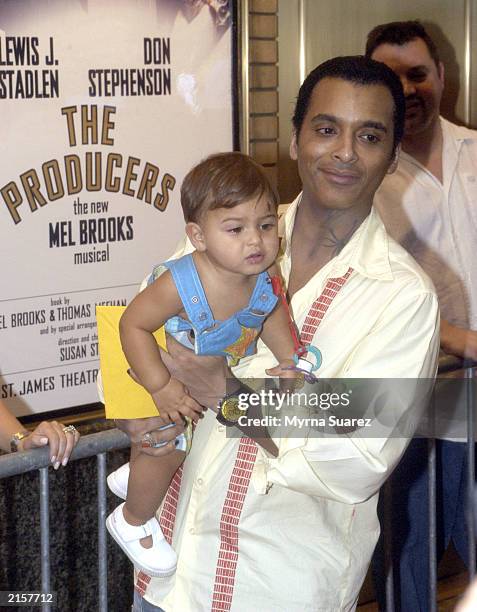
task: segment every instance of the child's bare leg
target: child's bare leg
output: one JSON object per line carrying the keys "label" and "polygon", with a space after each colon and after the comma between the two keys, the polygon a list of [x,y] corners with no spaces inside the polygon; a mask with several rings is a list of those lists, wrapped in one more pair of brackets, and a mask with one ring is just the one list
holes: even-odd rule
{"label": "child's bare leg", "polygon": [[139,455],[141,452],[141,444],[139,443],[131,443],[130,452],[130,468],[135,460]]}
{"label": "child's bare leg", "polygon": [[[130,471],[126,503],[123,508],[124,519],[131,525],[142,525],[154,516],[164,497],[175,473],[185,459],[186,453],[182,451],[176,450],[166,455],[159,457],[154,457],[140,452],[132,447],[131,456]],[[140,540],[141,544],[146,548],[151,548],[153,538],[149,536]]]}

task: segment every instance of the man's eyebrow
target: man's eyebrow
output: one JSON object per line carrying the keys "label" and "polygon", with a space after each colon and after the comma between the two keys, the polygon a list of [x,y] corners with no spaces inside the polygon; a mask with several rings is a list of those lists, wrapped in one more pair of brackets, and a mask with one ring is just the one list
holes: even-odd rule
{"label": "man's eyebrow", "polygon": [[[324,113],[319,113],[311,119],[312,124],[316,123],[320,121],[328,121],[334,123],[339,123],[339,118],[333,115]],[[377,129],[385,133],[389,132],[386,127],[383,123],[376,121],[368,120],[361,123],[361,127]]]}
{"label": "man's eyebrow", "polygon": [[336,123],[338,122],[338,118],[336,116],[328,114],[323,113],[319,113],[312,118],[311,121],[313,123],[320,121],[327,121],[331,122]]}
{"label": "man's eyebrow", "polygon": [[382,132],[387,133],[388,131],[385,125],[380,122],[372,121],[365,121],[362,125],[362,127],[371,128],[382,131]]}
{"label": "man's eyebrow", "polygon": [[429,70],[429,68],[425,65],[417,65],[413,66],[408,69],[408,72],[417,71],[424,71],[428,72]]}

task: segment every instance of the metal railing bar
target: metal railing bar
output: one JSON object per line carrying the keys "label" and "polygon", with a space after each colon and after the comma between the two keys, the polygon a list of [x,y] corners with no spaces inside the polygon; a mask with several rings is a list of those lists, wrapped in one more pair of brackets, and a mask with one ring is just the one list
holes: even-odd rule
{"label": "metal railing bar", "polygon": [[97,484],[98,506],[98,571],[99,593],[99,612],[107,612],[108,608],[107,575],[107,555],[106,532],[105,522],[107,509],[106,508],[106,453],[101,453],[97,455]]}
{"label": "metal railing bar", "polygon": [[[48,468],[43,468],[39,470],[40,488],[40,530],[41,552],[41,587],[43,593],[51,593],[50,562],[50,540],[49,517],[49,481]],[[50,612],[52,608],[50,603],[46,602],[41,605],[43,611]]]}
{"label": "metal railing bar", "polygon": [[473,377],[473,370],[470,368],[465,371],[467,391],[467,395],[466,399],[467,403],[467,468],[467,511],[466,515],[467,521],[468,550],[469,558],[468,568],[469,574],[469,579],[472,580],[475,576],[476,571],[475,567],[476,561],[475,536],[474,509],[475,466],[474,423],[474,406]]}
{"label": "metal railing bar", "polygon": [[[126,434],[117,429],[113,429],[88,435],[81,438],[70,456],[70,461],[90,457],[101,453],[128,447],[130,443],[129,439]],[[48,447],[21,452],[8,454],[0,457],[0,478],[3,478],[20,474],[36,469],[47,468],[50,464]]]}
{"label": "metal railing bar", "polygon": [[428,466],[428,526],[429,534],[428,533],[429,544],[429,612],[437,612],[437,561],[436,530],[437,526],[436,521],[436,445],[435,438],[428,438],[428,456],[427,460]]}
{"label": "metal railing bar", "polygon": [[383,497],[383,513],[385,518],[384,522],[383,531],[384,561],[386,571],[385,588],[386,612],[394,612],[395,608],[394,603],[394,578],[393,555],[393,544],[392,523],[391,519],[392,515],[392,488],[391,481],[389,480],[384,484]]}

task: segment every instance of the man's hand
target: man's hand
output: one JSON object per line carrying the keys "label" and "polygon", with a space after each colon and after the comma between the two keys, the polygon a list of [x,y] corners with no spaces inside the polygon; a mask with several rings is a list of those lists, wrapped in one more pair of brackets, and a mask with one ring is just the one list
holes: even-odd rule
{"label": "man's hand", "polygon": [[452,325],[448,321],[441,319],[440,329],[441,339],[441,348],[447,353],[463,358],[477,361],[477,331],[463,328]]}
{"label": "man's hand", "polygon": [[119,419],[115,421],[117,427],[128,435],[133,444],[140,445],[145,434],[150,434],[155,443],[167,441],[168,444],[159,448],[147,447],[141,447],[141,452],[153,456],[161,456],[166,455],[176,450],[174,441],[177,436],[184,432],[185,426],[184,422],[181,420],[180,424],[174,424],[174,426],[163,430],[158,429],[166,425],[170,425],[170,421],[159,416],[139,419]]}
{"label": "man's hand", "polygon": [[186,387],[178,380],[171,377],[168,383],[158,391],[151,394],[161,416],[167,421],[173,422],[177,425],[182,425],[183,417],[188,416],[193,422],[197,423],[202,415],[204,408],[190,396]]}
{"label": "man's hand", "polygon": [[[217,412],[218,403],[226,394],[226,379],[234,379],[223,357],[197,356],[167,335],[167,344],[169,353],[161,352],[162,359],[172,376],[182,381],[186,386],[193,397],[203,405],[208,407]],[[277,456],[278,451],[266,428],[255,428],[238,427],[246,435],[254,435],[255,441],[273,455]],[[252,415],[253,410],[257,409],[257,415],[262,416],[259,408],[253,408],[250,413]]]}
{"label": "man's hand", "polygon": [[161,350],[161,355],[163,362],[172,376],[184,384],[193,398],[203,406],[211,408],[216,411],[218,401],[226,394],[226,379],[233,376],[227,366],[225,358],[221,357],[197,356],[168,335],[167,340],[168,353]]}

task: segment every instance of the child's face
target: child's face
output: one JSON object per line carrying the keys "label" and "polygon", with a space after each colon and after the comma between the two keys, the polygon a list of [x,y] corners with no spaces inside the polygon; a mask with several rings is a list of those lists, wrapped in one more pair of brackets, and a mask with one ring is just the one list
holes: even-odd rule
{"label": "child's face", "polygon": [[199,249],[207,252],[208,258],[220,267],[229,271],[245,275],[255,275],[265,270],[272,265],[278,253],[279,245],[277,222],[277,216],[274,207],[265,196],[254,198],[232,208],[220,208],[208,211],[199,225],[202,232],[204,248]]}

